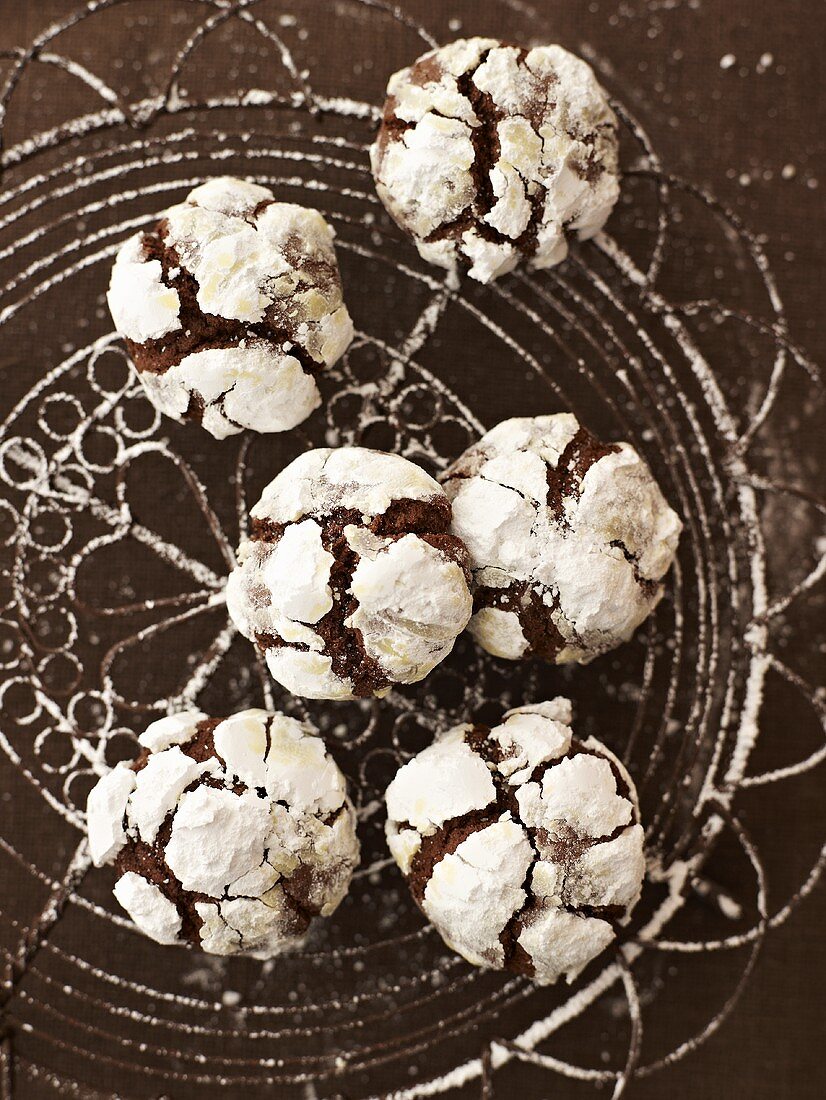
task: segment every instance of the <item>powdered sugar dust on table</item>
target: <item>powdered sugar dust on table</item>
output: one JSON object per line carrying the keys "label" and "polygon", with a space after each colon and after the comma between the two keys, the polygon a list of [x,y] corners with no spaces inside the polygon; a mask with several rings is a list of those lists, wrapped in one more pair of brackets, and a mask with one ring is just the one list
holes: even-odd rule
{"label": "powdered sugar dust on table", "polygon": [[[5,33],[0,234],[3,403],[0,455],[2,553],[0,799],[0,1094],[18,1096],[464,1096],[657,1095],[679,1064],[736,1013],[758,955],[819,878],[823,815],[783,817],[785,804],[813,805],[824,748],[816,663],[818,586],[826,567],[815,551],[823,513],[813,476],[820,375],[790,324],[764,243],[706,190],[674,174],[636,117],[637,92],[616,75],[607,36],[597,53],[558,15],[520,3],[455,4],[456,16],[372,0],[325,3],[93,1],[28,5]],[[686,525],[666,598],[631,643],[581,669],[509,664],[488,656],[466,637],[427,680],[378,700],[320,705],[283,694],[228,620],[223,591],[250,505],[276,472],[307,447],[355,444],[395,451],[437,473],[499,419],[570,409],[602,439],[626,439],[641,452]],[[559,694],[572,697],[577,730],[600,738],[626,762],[640,792],[650,868],[643,898],[625,935],[572,984],[540,989],[525,979],[472,969],[447,950],[416,909],[384,845],[383,791],[397,768],[443,729],[469,718],[493,725],[507,708]],[[348,899],[298,953],[267,963],[161,948],[138,936],[111,898],[112,869],[92,869],[83,835],[86,796],[99,774],[136,752],[136,733],[167,709],[191,705],[219,715],[250,706],[274,706],[317,723],[352,786],[364,855]],[[594,63],[622,122],[623,199],[603,232],[553,270],[455,286],[421,261],[381,209],[367,163],[387,76],[440,40],[491,32],[523,42],[559,40]],[[279,199],[317,207],[335,228],[344,289],[357,334],[345,358],[321,379],[323,406],[293,433],[212,440],[202,431],[161,418],[144,397],[104,308],[109,269],[119,243],[206,178],[239,174],[271,187]],[[658,26],[651,4],[636,4],[644,28]]]}

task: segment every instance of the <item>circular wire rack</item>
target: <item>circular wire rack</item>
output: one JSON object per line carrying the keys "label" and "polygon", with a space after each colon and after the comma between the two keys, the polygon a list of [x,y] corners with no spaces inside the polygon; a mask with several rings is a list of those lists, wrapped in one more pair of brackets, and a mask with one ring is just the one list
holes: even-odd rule
{"label": "circular wire rack", "polygon": [[[621,102],[624,196],[605,232],[549,272],[513,275],[490,287],[452,283],[421,262],[384,215],[371,183],[367,154],[380,105],[351,93],[354,73],[316,75],[299,60],[315,44],[364,36],[404,62],[436,43],[403,9],[373,0],[351,0],[296,17],[267,1],[189,0],[172,57],[146,59],[164,68],[159,92],[129,99],[71,56],[71,43],[103,21],[139,38],[138,0],[94,0],[6,57],[0,209],[0,315],[7,369],[21,376],[19,398],[0,428],[2,578],[0,746],[9,799],[0,809],[0,941],[6,973],[0,991],[0,1082],[23,1095],[121,1096],[254,1095],[423,1097],[448,1093],[490,1096],[515,1064],[623,1095],[633,1079],[664,1070],[712,1035],[735,1005],[767,935],[815,885],[821,866],[820,837],[794,838],[812,849],[811,872],[769,908],[767,858],[743,821],[778,784],[806,784],[823,756],[823,698],[796,667],[788,636],[812,627],[807,598],[826,570],[810,553],[824,509],[783,447],[790,432],[803,440],[820,385],[815,367],[790,338],[773,274],[758,240],[709,194],[668,173],[641,127]],[[356,444],[396,451],[437,472],[500,418],[570,409],[603,438],[627,439],[642,452],[686,526],[667,597],[633,642],[583,669],[516,666],[487,657],[466,639],[426,681],[377,701],[320,706],[282,695],[227,618],[223,590],[250,503],[281,466],[309,446]],[[641,905],[621,939],[571,986],[539,990],[525,979],[475,970],[450,953],[414,907],[383,843],[383,790],[397,768],[444,728],[468,719],[495,723],[506,707],[559,694],[572,697],[577,731],[597,734],[626,761],[640,789],[649,872]],[[250,705],[276,706],[314,721],[349,777],[359,814],[364,859],[345,904],[295,954],[268,964],[160,948],[140,937],[111,898],[112,870],[92,870],[84,838],[84,801],[99,774],[136,753],[136,735],[152,717],[191,704],[218,715]],[[111,260],[121,241],[210,175],[231,173],[267,184],[282,198],[317,206],[335,227],[345,290],[358,333],[346,357],[323,379],[323,408],[287,438],[242,435],[220,443],[161,417],[147,402],[102,306]],[[54,102],[75,85],[87,106],[47,128],[9,135],[32,70]],[[795,759],[761,735],[780,698],[811,731],[811,747]],[[700,1017],[677,1012],[683,975],[709,973]],[[512,4],[527,37],[544,33],[530,9]],[[734,870],[728,887],[714,880],[716,853]],[[240,35],[245,53],[236,87],[229,62]]]}

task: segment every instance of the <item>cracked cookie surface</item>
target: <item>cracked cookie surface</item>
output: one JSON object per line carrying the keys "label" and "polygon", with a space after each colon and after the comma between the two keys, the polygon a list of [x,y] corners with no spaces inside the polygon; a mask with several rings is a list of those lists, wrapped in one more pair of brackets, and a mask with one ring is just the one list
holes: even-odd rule
{"label": "cracked cookie surface", "polygon": [[149,400],[163,413],[175,419],[196,421],[218,439],[248,428],[262,433],[288,430],[303,421],[321,402],[315,377],[338,360],[352,341],[353,327],[343,299],[331,228],[319,212],[293,204],[276,202],[267,188],[230,177],[219,177],[192,190],[185,201],[167,210],[152,230],[134,235],[121,246],[114,265],[107,300],[117,331],[123,337]]}
{"label": "cracked cookie surface", "polygon": [[535,269],[550,267],[566,258],[569,234],[587,240],[604,225],[619,195],[617,120],[589,65],[555,44],[525,49],[490,38],[460,40],[430,52],[390,78],[381,126],[371,150],[371,165],[379,197],[397,224],[412,237],[423,259],[449,270],[463,270],[485,284],[513,269],[520,261]]}
{"label": "cracked cookie surface", "polygon": [[558,698],[508,711],[496,728],[464,724],[448,731],[401,768],[386,791],[388,845],[417,903],[448,945],[474,965],[526,974],[540,984],[551,984],[563,975],[571,980],[616,937],[616,927],[627,920],[640,895],[645,868],[643,831],[633,784],[620,762],[594,737],[580,743],[572,736],[570,701]]}
{"label": "cracked cookie surface", "polygon": [[120,763],[97,783],[87,803],[87,826],[90,850],[95,866],[114,863],[117,874],[114,895],[143,933],[161,944],[187,943],[217,955],[245,954],[264,959],[300,945],[313,917],[330,915],[344,898],[359,857],[355,812],[347,796],[346,781],[314,729],[282,714],[250,709],[219,720],[195,711],[177,713],[152,723],[139,739],[144,751],[133,764]]}
{"label": "cracked cookie surface", "polygon": [[628,640],[661,599],[664,589],[662,581],[675,556],[682,525],[635,449],[626,443],[604,444],[581,426],[575,416],[568,413],[503,421],[468,449],[440,478],[454,509],[451,529],[467,546],[473,578],[474,613],[468,628],[480,645],[495,656],[508,659],[536,656],[554,663],[586,662]]}
{"label": "cracked cookie surface", "polygon": [[465,547],[449,530],[452,508],[442,488],[425,471],[402,457],[356,447],[313,449],[298,457],[269,484],[251,512],[251,533],[238,549],[238,563],[227,584],[227,608],[239,631],[259,647],[274,678],[294,694],[317,699],[345,699],[385,695],[393,683],[417,683],[447,656],[468,621],[472,609]]}

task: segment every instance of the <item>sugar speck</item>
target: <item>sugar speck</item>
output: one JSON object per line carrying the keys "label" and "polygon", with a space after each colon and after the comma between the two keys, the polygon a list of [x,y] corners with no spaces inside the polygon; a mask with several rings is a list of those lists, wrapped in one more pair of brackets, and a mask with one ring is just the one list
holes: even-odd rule
{"label": "sugar speck", "polygon": [[721,69],[726,70],[731,68],[736,62],[736,58],[734,54],[728,53],[721,58],[719,63]]}

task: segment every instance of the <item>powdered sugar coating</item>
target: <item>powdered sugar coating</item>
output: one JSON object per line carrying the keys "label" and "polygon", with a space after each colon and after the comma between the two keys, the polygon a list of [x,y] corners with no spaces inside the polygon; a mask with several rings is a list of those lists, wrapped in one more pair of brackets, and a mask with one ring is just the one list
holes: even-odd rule
{"label": "powdered sugar coating", "polygon": [[481,282],[491,282],[523,261],[534,269],[558,264],[567,255],[567,235],[575,232],[581,240],[589,238],[604,225],[619,195],[617,122],[606,95],[588,64],[555,44],[527,50],[486,38],[471,38],[434,49],[390,78],[381,129],[370,153],[377,192],[392,218],[412,237],[424,259],[451,270],[462,268]]}
{"label": "powdered sugar coating", "polygon": [[438,483],[420,467],[401,456],[359,447],[316,448],[303,453],[278,474],[265,488],[251,512],[252,519],[265,519],[278,524],[294,523],[308,516],[322,517],[340,509],[357,511],[369,520],[386,511],[394,501],[410,500],[425,502],[441,498],[443,493]]}
{"label": "powdered sugar coating", "polygon": [[168,715],[151,723],[139,737],[139,744],[144,748],[154,752],[159,752],[173,745],[180,744],[189,740],[194,736],[198,723],[208,717],[202,712],[195,709]]}
{"label": "powdered sugar coating", "polygon": [[464,735],[472,726],[460,726],[449,732],[420,753],[401,769],[386,792],[387,811],[390,820],[403,821],[423,836],[431,834],[448,820],[474,810],[484,809],[495,796],[495,786],[485,762],[464,742]]}
{"label": "powdered sugar coating", "polygon": [[387,791],[387,837],[390,850],[410,885],[415,899],[448,944],[474,965],[526,973],[544,985],[565,974],[570,980],[615,937],[617,925],[625,921],[639,898],[645,868],[644,839],[633,785],[626,771],[599,741],[577,742],[570,727],[570,703],[562,698],[510,710],[494,729],[464,725],[448,731],[399,770]]}
{"label": "powdered sugar coating", "polygon": [[182,926],[181,918],[174,903],[170,901],[158,887],[134,872],[127,872],[116,883],[113,892],[119,902],[132,918],[136,925],[145,935],[161,944],[170,945],[176,943]]}
{"label": "powdered sugar coating", "polygon": [[216,438],[223,439],[246,428],[263,433],[288,430],[305,420],[320,404],[321,398],[315,381],[294,355],[284,353],[262,341],[249,339],[235,347],[203,349],[187,355],[177,364],[160,374],[143,372],[140,376],[145,392],[157,409],[176,420],[185,419],[195,393],[203,404],[200,424]]}
{"label": "powdered sugar coating", "polygon": [[355,447],[310,450],[297,458],[268,485],[251,511],[252,532],[239,548],[237,566],[227,582],[227,607],[239,631],[258,645],[274,678],[295,694],[313,698],[340,699],[386,694],[391,684],[418,682],[449,653],[472,612],[463,545],[449,533],[450,505],[437,482],[417,466],[402,457]]}
{"label": "powdered sugar coating", "polygon": [[347,795],[345,779],[312,728],[284,715],[252,709],[219,721],[191,713],[160,720],[148,729],[146,739],[167,747],[148,751],[131,767],[122,764],[100,780],[88,799],[88,830],[95,864],[115,863],[118,874],[115,895],[143,932],[160,943],[188,942],[216,954],[244,953],[264,958],[301,943],[313,914],[330,915],[344,897],[359,856],[355,813]]}
{"label": "powdered sugar coating", "polygon": [[185,890],[219,896],[226,890],[237,893],[236,882],[261,865],[265,861],[269,831],[269,805],[254,792],[249,790],[237,795],[230,790],[201,786],[180,798],[172,824],[171,835],[165,847],[165,861]]}
{"label": "powdered sugar coating", "polygon": [[[589,962],[611,944],[615,935],[610,923],[597,917],[567,911],[557,907],[540,909],[527,915],[519,939],[519,945],[533,961],[535,982],[542,985],[553,984],[563,975],[571,982]],[[548,944],[553,944],[554,951],[548,951]]]}
{"label": "powdered sugar coating", "polygon": [[139,342],[160,338],[180,328],[180,299],[176,289],[164,285],[162,264],[156,260],[148,260],[144,257],[141,234],[134,234],[119,248],[113,268],[107,298],[110,311],[117,331],[128,339]]}
{"label": "powdered sugar coating", "polygon": [[529,781],[520,786],[516,796],[521,818],[528,825],[536,828],[545,827],[546,822],[553,821],[558,832],[563,835],[570,831],[580,835],[606,836],[631,822],[633,808],[631,803],[616,792],[616,779],[609,761],[597,756],[579,755],[560,761],[550,774],[545,771],[541,783]]}
{"label": "powdered sugar coating", "polygon": [[146,765],[137,775],[135,788],[130,797],[127,812],[128,825],[135,829],[148,844],[154,842],[157,833],[167,815],[177,804],[186,787],[195,781],[203,769],[196,761],[184,754],[177,745],[148,757]]}
{"label": "powdered sugar coating", "polygon": [[371,552],[363,552],[353,574],[350,587],[357,606],[344,622],[346,627],[360,632],[366,654],[379,664],[392,682],[411,683],[421,679],[451,651],[456,637],[467,626],[471,605],[466,579],[461,565],[413,533],[396,540],[384,540]]}
{"label": "powdered sugar coating", "polygon": [[218,439],[247,428],[260,432],[286,431],[301,422],[321,403],[315,375],[337,361],[352,341],[353,326],[343,302],[331,228],[319,212],[290,203],[277,203],[267,188],[230,177],[218,177],[194,189],[185,201],[167,210],[153,231],[132,236],[120,249],[114,265],[107,299],[117,330],[126,340],[148,397],[160,411],[176,419],[196,419]]}
{"label": "powdered sugar coating", "polygon": [[134,790],[136,781],[135,774],[124,762],[120,762],[111,772],[101,778],[90,793],[87,804],[87,832],[91,856],[95,865],[100,866],[111,861],[128,841],[124,823],[128,800]]}
{"label": "powdered sugar coating", "polygon": [[464,541],[470,554],[474,596],[474,615],[468,628],[480,645],[495,656],[513,660],[533,654],[558,663],[573,661],[584,663],[628,640],[661,599],[664,589],[662,581],[674,558],[682,525],[636,450],[627,443],[604,445],[584,430],[572,413],[506,420],[481,437],[441,477],[453,507],[453,531]]}
{"label": "powdered sugar coating", "polygon": [[523,884],[533,859],[530,842],[524,828],[505,813],[500,820],[474,833],[437,863],[424,891],[422,907],[426,915],[442,933],[447,943],[475,965],[502,968],[505,961],[504,950],[499,938],[500,933],[515,912],[522,909],[527,897]]}

